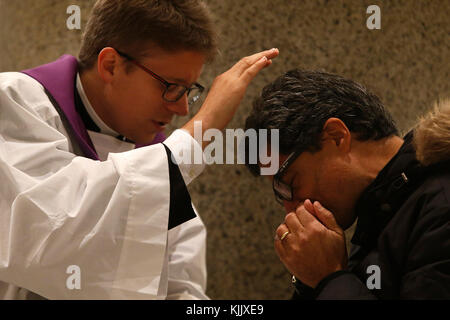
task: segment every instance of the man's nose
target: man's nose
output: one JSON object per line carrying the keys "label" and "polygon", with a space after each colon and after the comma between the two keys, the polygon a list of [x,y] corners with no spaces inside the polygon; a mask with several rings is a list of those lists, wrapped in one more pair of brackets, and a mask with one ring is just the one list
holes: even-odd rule
{"label": "man's nose", "polygon": [[303,204],[303,201],[297,200],[288,201],[284,200],[283,203],[286,213],[295,212],[298,207],[302,204]]}
{"label": "man's nose", "polygon": [[286,213],[291,213],[289,212],[295,211],[296,207],[296,205],[297,201],[285,201],[287,200],[283,201],[283,203]]}
{"label": "man's nose", "polygon": [[179,116],[185,116],[187,115],[189,111],[189,107],[187,94],[184,94],[178,101],[166,104],[166,108],[173,113]]}

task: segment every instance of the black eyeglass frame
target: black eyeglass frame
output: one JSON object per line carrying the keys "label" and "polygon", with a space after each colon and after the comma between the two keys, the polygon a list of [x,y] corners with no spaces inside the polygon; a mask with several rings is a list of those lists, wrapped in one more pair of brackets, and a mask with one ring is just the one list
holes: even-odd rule
{"label": "black eyeglass frame", "polygon": [[[188,100],[188,104],[191,105],[198,100],[205,89],[203,86],[198,83],[194,83],[194,86],[190,88],[176,83],[172,83],[167,81],[163,78],[138,62],[133,58],[127,54],[115,49],[117,53],[121,56],[125,58],[150,75],[154,78],[162,83],[166,87],[161,97],[167,102],[177,102],[187,91]],[[170,99],[166,97],[167,93],[170,87],[175,87],[175,90],[178,91],[175,99]],[[189,99],[189,94],[194,90],[198,90],[198,94],[194,95],[193,97]],[[177,90],[177,88],[182,88],[182,90]]]}
{"label": "black eyeglass frame", "polygon": [[304,150],[296,150],[290,154],[280,167],[278,171],[274,176],[272,185],[275,196],[277,202],[283,205],[283,201],[293,201],[293,191],[292,186],[287,184],[281,180],[286,171],[289,167],[298,157]]}

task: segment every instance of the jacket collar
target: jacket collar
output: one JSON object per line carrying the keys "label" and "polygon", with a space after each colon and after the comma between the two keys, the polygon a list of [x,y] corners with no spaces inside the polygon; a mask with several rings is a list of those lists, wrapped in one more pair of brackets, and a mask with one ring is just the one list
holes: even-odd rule
{"label": "jacket collar", "polygon": [[351,243],[365,247],[373,247],[376,243],[378,236],[406,200],[418,186],[425,176],[425,171],[416,158],[415,149],[412,142],[413,138],[413,132],[409,132],[404,138],[404,142],[397,153],[379,173],[375,180],[365,189],[356,203],[355,210],[358,220],[355,232]]}

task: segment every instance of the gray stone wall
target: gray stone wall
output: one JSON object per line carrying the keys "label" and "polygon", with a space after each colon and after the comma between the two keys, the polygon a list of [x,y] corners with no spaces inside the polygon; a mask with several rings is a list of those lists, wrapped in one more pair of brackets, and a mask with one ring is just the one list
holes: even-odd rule
{"label": "gray stone wall", "polygon": [[[241,57],[266,48],[276,47],[280,48],[280,56],[269,69],[264,70],[252,84],[229,128],[242,127],[252,102],[264,85],[289,69],[298,67],[323,70],[339,74],[360,82],[379,95],[398,123],[404,133],[412,127],[418,117],[428,110],[439,97],[450,97],[449,75],[450,45],[448,15],[450,11],[450,2],[446,0],[395,0],[389,1],[331,0],[254,0],[209,0],[209,5],[221,30],[221,56],[205,70],[199,82],[210,85],[215,76],[225,71]],[[283,219],[284,213],[274,200],[270,183],[264,179],[253,178],[242,165],[212,165],[189,188],[193,199],[208,229],[208,294],[215,299],[287,299],[291,296],[290,276],[279,261],[273,249],[274,230]],[[51,61],[65,53],[77,55],[82,30],[67,30],[66,25],[66,8],[73,3],[81,7],[83,29],[93,3],[89,0],[0,0],[0,71],[19,70]],[[375,3],[381,7],[381,30],[368,30],[366,26],[366,7]],[[168,132],[187,121],[187,117],[177,119]],[[198,106],[190,111],[191,115],[198,111]]]}

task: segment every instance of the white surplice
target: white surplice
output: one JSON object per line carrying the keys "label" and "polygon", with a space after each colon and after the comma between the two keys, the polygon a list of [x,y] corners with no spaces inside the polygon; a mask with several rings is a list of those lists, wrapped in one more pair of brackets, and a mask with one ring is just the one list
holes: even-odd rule
{"label": "white surplice", "polygon": [[[168,231],[170,190],[167,154],[163,145],[158,144],[133,150],[133,146],[105,134],[89,132],[94,144],[105,161],[96,161],[73,154],[73,146],[59,115],[47,96],[41,84],[23,73],[0,73],[0,299],[21,299],[41,297],[55,299],[209,299],[205,294],[206,280],[205,244],[206,232],[204,225],[198,216]],[[202,148],[185,130],[176,130],[163,143],[171,150]],[[204,164],[179,164],[186,186],[203,171]],[[69,266],[78,266],[80,271],[80,289],[73,289],[67,282],[73,274],[68,271]]]}

